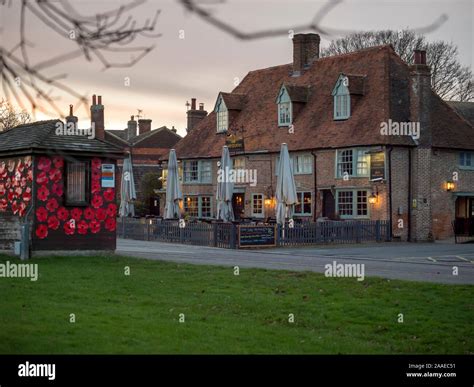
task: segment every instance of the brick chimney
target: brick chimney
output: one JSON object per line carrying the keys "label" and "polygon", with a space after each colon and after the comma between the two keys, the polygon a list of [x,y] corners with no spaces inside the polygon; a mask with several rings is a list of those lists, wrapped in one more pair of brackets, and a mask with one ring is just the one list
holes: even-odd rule
{"label": "brick chimney", "polygon": [[151,124],[152,120],[150,119],[139,119],[138,121],[139,135],[144,134],[142,133],[150,132],[151,130]]}
{"label": "brick chimney", "polygon": [[431,100],[431,72],[426,60],[426,51],[422,50],[414,50],[414,62],[410,67],[410,110],[411,122],[420,122],[420,133],[419,146],[431,146],[431,124],[430,120]]}
{"label": "brick chimney", "polygon": [[91,122],[94,126],[95,132],[95,138],[102,140],[104,140],[105,135],[104,118],[104,107],[102,104],[102,97],[98,96],[96,101],[96,96],[95,93],[92,97],[92,104],[90,108],[91,112]]}
{"label": "brick chimney", "polygon": [[67,124],[72,123],[74,124],[74,127],[77,127],[78,119],[78,117],[73,115],[73,104],[69,105],[69,114],[66,118],[66,122]]}
{"label": "brick chimney", "polygon": [[199,104],[199,110],[196,109],[196,98],[192,98],[191,101],[191,106],[190,108],[187,112],[187,133],[189,133],[203,118],[207,116],[207,111],[204,110],[204,104],[202,103]]}
{"label": "brick chimney", "polygon": [[320,35],[312,33],[307,34],[298,34],[294,35],[293,40],[293,75],[297,76],[302,74],[315,60],[319,58],[320,44]]}
{"label": "brick chimney", "polygon": [[177,129],[173,126],[172,126],[171,130],[173,133],[177,133]]}
{"label": "brick chimney", "polygon": [[129,140],[136,136],[137,136],[137,121],[135,121],[134,116],[133,114],[127,124],[127,128],[126,139]]}

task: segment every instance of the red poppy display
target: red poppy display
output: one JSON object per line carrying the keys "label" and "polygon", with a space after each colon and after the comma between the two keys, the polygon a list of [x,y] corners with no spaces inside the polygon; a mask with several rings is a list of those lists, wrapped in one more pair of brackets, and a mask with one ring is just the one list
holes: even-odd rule
{"label": "red poppy display", "polygon": [[51,192],[57,196],[60,197],[63,195],[63,188],[62,184],[56,183],[54,183],[52,187]]}
{"label": "red poppy display", "polygon": [[87,233],[87,231],[89,227],[86,221],[84,219],[77,224],[77,232],[82,235],[88,234]]}
{"label": "red poppy display", "polygon": [[51,159],[46,157],[40,157],[38,163],[38,169],[45,172],[49,172],[49,171],[51,167]]}
{"label": "red poppy display", "polygon": [[42,185],[47,184],[48,180],[47,172],[43,171],[39,173],[38,174],[36,180],[37,183]]}
{"label": "red poppy display", "polygon": [[96,220],[92,220],[89,225],[91,232],[91,233],[95,234],[99,232],[101,227],[100,224],[100,222]]}
{"label": "red poppy display", "polygon": [[88,220],[91,220],[95,218],[95,213],[93,209],[89,207],[84,210],[84,218]]}
{"label": "red poppy display", "polygon": [[62,157],[56,156],[58,157],[53,157],[53,164],[55,168],[59,169],[63,167],[64,165],[64,161]]}
{"label": "red poppy display", "polygon": [[48,229],[46,225],[42,224],[40,224],[36,229],[36,236],[40,239],[44,239],[47,237],[48,233]]}
{"label": "red poppy display", "polygon": [[60,169],[51,169],[49,173],[49,179],[55,183],[59,182],[62,178],[62,173]]}
{"label": "red poppy display", "polygon": [[100,182],[98,181],[92,181],[91,187],[91,191],[93,194],[98,193],[100,192],[101,188]]}
{"label": "red poppy display", "polygon": [[92,170],[92,180],[95,181],[99,181],[101,176],[101,174],[100,170]]}
{"label": "red poppy display", "polygon": [[23,217],[25,215],[27,207],[27,204],[23,202],[19,202],[19,208],[18,213],[20,217]]}
{"label": "red poppy display", "polygon": [[7,210],[8,204],[7,200],[5,199],[0,199],[0,210],[1,212],[5,212]]}
{"label": "red poppy display", "polygon": [[53,215],[48,218],[48,228],[49,228],[53,230],[57,230],[59,227],[60,223],[57,217]]}
{"label": "red poppy display", "polygon": [[68,220],[69,216],[69,212],[66,208],[62,207],[60,207],[57,212],[57,216],[59,220],[64,221]]}
{"label": "red poppy display", "polygon": [[15,200],[11,202],[11,208],[13,215],[16,215],[17,214],[19,210],[19,206],[17,201]]}
{"label": "red poppy display", "polygon": [[27,187],[24,192],[23,195],[23,201],[28,202],[30,201],[32,196],[31,191],[32,193],[31,187]]}
{"label": "red poppy display", "polygon": [[71,218],[75,220],[75,221],[79,221],[81,218],[82,214],[82,210],[79,208],[75,208],[71,210],[70,215],[71,213]]}
{"label": "red poppy display", "polygon": [[6,192],[5,186],[4,184],[0,184],[0,196],[4,196]]}
{"label": "red poppy display", "polygon": [[107,215],[106,210],[102,208],[98,208],[96,211],[96,218],[100,221],[104,221]]}
{"label": "red poppy display", "polygon": [[76,227],[75,222],[71,221],[67,221],[66,223],[65,221],[63,228],[67,236],[68,235],[72,235],[75,233],[75,229]]}
{"label": "red poppy display", "polygon": [[101,160],[98,158],[93,158],[91,162],[92,168],[95,169],[100,169],[101,165]]}
{"label": "red poppy display", "polygon": [[115,218],[107,218],[105,222],[105,228],[109,231],[115,231],[116,226],[116,222]]}
{"label": "red poppy display", "polygon": [[107,207],[106,211],[108,216],[111,217],[116,217],[117,211],[117,207],[115,203],[110,203]]}
{"label": "red poppy display", "polygon": [[114,200],[115,196],[115,190],[113,188],[110,188],[106,189],[103,195],[106,200],[106,201],[110,201]]}
{"label": "red poppy display", "polygon": [[52,199],[49,199],[46,205],[47,210],[50,212],[55,212],[55,211],[59,206],[57,200],[54,198],[50,198]]}

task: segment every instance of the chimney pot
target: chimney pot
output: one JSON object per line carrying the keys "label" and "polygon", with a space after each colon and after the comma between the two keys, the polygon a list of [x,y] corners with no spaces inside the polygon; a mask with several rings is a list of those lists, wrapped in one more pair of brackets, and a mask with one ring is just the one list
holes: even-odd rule
{"label": "chimney pot", "polygon": [[196,110],[196,98],[192,98],[191,101],[191,110]]}
{"label": "chimney pot", "polygon": [[150,119],[139,119],[138,122],[139,133],[140,135],[144,133],[152,131],[151,130],[151,124],[152,120]]}
{"label": "chimney pot", "polygon": [[73,116],[73,106],[71,103],[69,106],[70,110],[69,111],[69,116]]}
{"label": "chimney pot", "polygon": [[414,50],[414,64],[418,64],[425,65],[427,64],[426,59],[426,51],[424,50]]}
{"label": "chimney pot", "polygon": [[92,97],[92,105],[96,105],[96,96],[95,93]]}
{"label": "chimney pot", "polygon": [[101,105],[102,103],[102,96],[98,96],[98,104]]}
{"label": "chimney pot", "polygon": [[204,103],[199,103],[199,110],[203,111],[204,109]]}
{"label": "chimney pot", "polygon": [[299,75],[312,64],[315,60],[319,58],[320,44],[320,35],[312,33],[306,34],[298,34],[294,35],[293,40],[293,71],[295,75]]}

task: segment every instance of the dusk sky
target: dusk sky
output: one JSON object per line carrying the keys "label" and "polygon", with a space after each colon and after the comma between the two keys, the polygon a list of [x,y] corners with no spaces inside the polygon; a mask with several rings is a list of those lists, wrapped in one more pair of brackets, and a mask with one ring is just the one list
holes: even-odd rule
{"label": "dusk sky", "polygon": [[[131,68],[114,68],[104,71],[96,58],[90,63],[82,57],[43,70],[49,76],[68,74],[63,82],[82,95],[102,94],[107,129],[122,129],[131,115],[142,109],[144,117],[152,120],[152,129],[163,125],[176,127],[181,135],[185,135],[186,119],[186,101],[194,97],[205,104],[205,110],[212,111],[218,91],[232,91],[235,79],[241,80],[249,71],[292,62],[292,43],[287,34],[278,37],[249,41],[240,41],[208,24],[197,16],[185,10],[179,2],[168,0],[149,0],[131,12],[139,24],[161,9],[155,31],[163,35],[158,38],[139,37],[131,46],[155,46],[151,52]],[[459,1],[451,0],[385,1],[347,0],[335,7],[322,21],[321,26],[339,30],[358,31],[363,30],[416,28],[428,25],[445,13],[448,18],[439,28],[427,35],[427,39],[451,41],[458,46],[461,63],[472,68],[474,61],[473,43],[474,37],[474,2],[470,0]],[[222,19],[245,32],[302,25],[308,23],[325,2],[316,1],[264,0],[260,1],[240,0],[205,6]],[[29,12],[26,27],[27,38],[33,46],[29,48],[30,63],[35,64],[56,55],[74,50],[76,43],[67,36],[61,36]],[[0,5],[1,45],[9,50],[19,42],[20,0],[12,0],[10,7]],[[83,15],[90,15],[113,8],[128,1],[110,0],[104,1],[70,0],[71,4]],[[52,89],[50,95],[60,98],[56,102],[67,113],[68,105],[75,102],[70,96]],[[88,112],[83,108],[77,111],[82,127],[88,124]],[[36,119],[57,118],[38,113]],[[328,38],[322,37],[322,46],[328,46]],[[125,86],[125,77],[130,77],[130,86]],[[184,30],[184,39],[180,39],[180,30]]]}

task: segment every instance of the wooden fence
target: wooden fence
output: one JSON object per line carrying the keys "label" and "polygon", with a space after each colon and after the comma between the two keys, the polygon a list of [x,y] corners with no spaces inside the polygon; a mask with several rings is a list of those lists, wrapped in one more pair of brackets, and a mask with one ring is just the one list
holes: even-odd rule
{"label": "wooden fence", "polygon": [[[117,236],[121,238],[154,241],[226,248],[238,248],[238,224],[228,223],[187,222],[183,228],[177,220],[140,219],[130,218],[120,218],[117,223]],[[277,226],[277,246],[295,246],[321,244],[339,244],[389,241],[391,237],[390,221],[362,221],[336,221],[295,223],[291,228],[289,224]]]}

